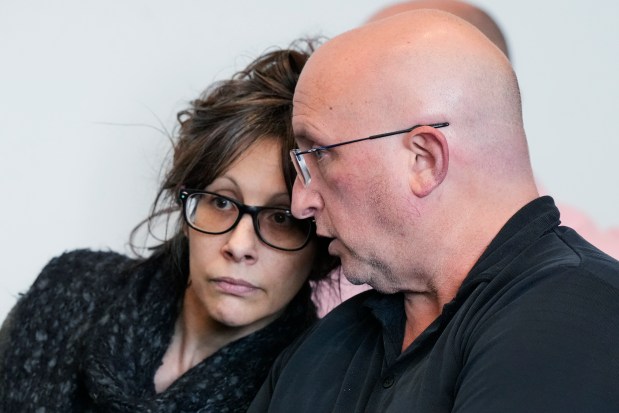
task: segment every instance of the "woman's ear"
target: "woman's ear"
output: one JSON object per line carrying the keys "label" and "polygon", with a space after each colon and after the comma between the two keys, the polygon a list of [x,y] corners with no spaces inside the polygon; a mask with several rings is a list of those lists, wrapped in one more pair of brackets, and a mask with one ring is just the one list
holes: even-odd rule
{"label": "woman's ear", "polygon": [[407,148],[410,152],[409,177],[409,184],[412,191],[416,196],[421,198],[428,195],[441,184],[447,174],[449,163],[449,148],[445,137],[440,130],[430,127],[421,127],[408,134],[406,138],[406,144]]}

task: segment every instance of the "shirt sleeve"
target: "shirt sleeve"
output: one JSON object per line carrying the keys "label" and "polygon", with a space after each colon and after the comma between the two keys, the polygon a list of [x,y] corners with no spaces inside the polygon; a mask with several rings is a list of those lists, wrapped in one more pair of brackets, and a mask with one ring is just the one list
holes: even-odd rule
{"label": "shirt sleeve", "polygon": [[561,284],[554,283],[546,287],[541,285],[534,289],[535,293],[521,295],[513,302],[499,310],[471,334],[464,352],[463,366],[456,389],[453,412],[463,413],[476,412],[604,412],[619,411],[619,297],[616,286],[594,277],[586,277],[574,272],[562,275]]}

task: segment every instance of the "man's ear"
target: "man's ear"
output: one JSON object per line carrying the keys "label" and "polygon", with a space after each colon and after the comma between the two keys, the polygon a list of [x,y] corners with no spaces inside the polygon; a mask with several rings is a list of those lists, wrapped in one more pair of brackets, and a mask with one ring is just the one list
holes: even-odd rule
{"label": "man's ear", "polygon": [[412,191],[417,197],[424,197],[428,195],[441,184],[447,174],[449,163],[449,148],[445,137],[439,130],[429,127],[421,127],[410,133],[406,138],[406,144],[407,148],[410,152],[409,177],[409,184]]}

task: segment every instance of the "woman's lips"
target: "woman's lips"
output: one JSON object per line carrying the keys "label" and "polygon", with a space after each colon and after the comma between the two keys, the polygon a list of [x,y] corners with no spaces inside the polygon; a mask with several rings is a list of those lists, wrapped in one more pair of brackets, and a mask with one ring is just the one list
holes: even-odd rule
{"label": "woman's lips", "polygon": [[246,296],[252,294],[260,288],[244,280],[227,277],[219,277],[210,281],[215,285],[215,288],[221,292],[228,294],[240,296]]}

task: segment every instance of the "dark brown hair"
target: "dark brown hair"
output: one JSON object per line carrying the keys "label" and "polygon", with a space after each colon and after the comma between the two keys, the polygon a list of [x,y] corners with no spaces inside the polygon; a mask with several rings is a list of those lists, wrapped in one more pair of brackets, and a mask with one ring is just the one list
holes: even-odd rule
{"label": "dark brown hair", "polygon": [[[294,168],[289,157],[289,152],[295,145],[291,122],[293,93],[300,73],[314,47],[315,41],[296,42],[288,49],[271,51],[259,57],[230,79],[217,82],[206,89],[199,98],[190,103],[190,107],[178,113],[179,131],[173,149],[172,164],[163,181],[151,210],[150,216],[133,230],[131,237],[132,248],[137,252],[133,241],[138,231],[145,223],[150,235],[157,219],[165,217],[167,226],[171,217],[181,209],[176,197],[182,187],[203,188],[227,170],[244,151],[259,140],[266,137],[279,139],[282,149],[281,156],[285,181],[290,194],[295,176]],[[154,248],[153,256],[166,255],[173,259],[177,281],[186,284],[188,275],[188,244],[184,234],[182,218],[178,217],[173,225],[173,234]],[[326,240],[318,238],[316,255],[309,279],[315,281],[323,279],[336,264],[336,260],[328,255]]]}

